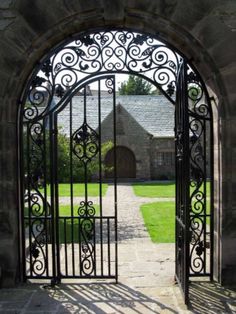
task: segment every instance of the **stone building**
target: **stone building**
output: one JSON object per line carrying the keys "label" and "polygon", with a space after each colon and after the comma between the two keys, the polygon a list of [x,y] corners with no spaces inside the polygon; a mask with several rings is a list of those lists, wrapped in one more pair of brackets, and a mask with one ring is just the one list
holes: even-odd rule
{"label": "stone building", "polygon": [[14,286],[19,279],[21,271],[20,256],[19,210],[20,206],[19,198],[18,155],[18,120],[21,95],[29,77],[43,56],[47,55],[48,51],[72,35],[97,29],[124,28],[159,36],[192,62],[193,67],[197,69],[206,85],[211,99],[214,124],[214,258],[214,279],[223,284],[236,284],[236,162],[236,94],[235,89],[236,79],[235,75],[236,71],[235,53],[236,49],[236,4],[234,0],[183,1],[177,0],[162,1],[152,0],[144,1],[136,0],[66,1],[62,0],[54,1],[31,1],[29,6],[29,0],[2,0],[0,4],[0,65],[0,99],[0,123],[1,127],[0,154],[0,277],[1,287]]}
{"label": "stone building", "polygon": [[[163,96],[119,96],[117,99],[117,110],[116,114],[117,128],[117,172],[118,178],[129,178],[144,179],[148,180],[153,179],[173,179],[175,174],[174,163],[174,106]],[[112,140],[112,130],[113,112],[110,112],[108,116],[102,121],[102,138],[103,142]],[[107,161],[105,157],[105,162],[112,164],[112,160]]]}
{"label": "stone building", "polygon": [[[174,158],[174,106],[163,96],[154,96],[148,95],[144,96],[138,95],[136,96],[116,96],[116,131],[117,177],[120,178],[149,180],[154,179],[173,179],[175,175]],[[111,97],[104,95],[101,99],[101,135],[102,143],[109,141],[114,141],[113,131],[114,125],[112,101]],[[87,121],[91,127],[98,131],[98,113],[95,92],[91,96],[87,96],[86,101],[86,109]],[[84,102],[82,97],[73,97],[73,131],[83,123]],[[60,113],[59,118],[59,126],[62,132],[68,135],[69,129],[69,109],[67,108]],[[105,164],[112,166],[114,163],[112,152],[108,152],[104,159]],[[113,177],[113,173],[105,172],[105,178]]]}

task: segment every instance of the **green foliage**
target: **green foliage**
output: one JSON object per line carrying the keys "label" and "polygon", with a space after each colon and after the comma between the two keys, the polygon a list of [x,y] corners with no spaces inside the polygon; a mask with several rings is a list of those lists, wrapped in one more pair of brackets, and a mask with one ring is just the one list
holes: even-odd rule
{"label": "green foliage", "polygon": [[[23,140],[23,150],[25,167],[27,168],[27,159],[30,167],[30,173],[35,176],[34,182],[49,183],[51,174],[50,169],[51,144],[49,131],[45,129],[45,134],[36,135],[34,134],[27,139],[26,133],[24,133]],[[71,154],[71,147],[70,138],[58,131],[57,138],[57,175],[59,183],[66,183],[70,182],[70,176],[73,182],[83,182],[85,178],[85,168],[84,163],[72,152]],[[93,159],[87,163],[87,178],[89,182],[99,171],[99,155],[98,152]],[[103,160],[106,154],[113,146],[113,142],[109,141],[101,145],[101,159]],[[105,171],[105,165],[102,163],[102,171]],[[42,177],[45,172],[46,176]]]}
{"label": "green foliage", "polygon": [[139,76],[129,75],[128,81],[126,82],[122,82],[120,87],[119,88],[119,94],[122,95],[148,95],[152,94],[152,84],[147,81]]}
{"label": "green foliage", "polygon": [[198,101],[202,98],[203,94],[203,92],[200,86],[196,84],[192,84],[188,86],[188,97],[194,102]]}

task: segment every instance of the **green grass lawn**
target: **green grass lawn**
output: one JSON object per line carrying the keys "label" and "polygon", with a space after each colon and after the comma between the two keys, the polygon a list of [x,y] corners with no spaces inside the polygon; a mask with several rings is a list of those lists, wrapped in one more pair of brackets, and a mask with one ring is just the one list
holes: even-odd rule
{"label": "green grass lawn", "polygon": [[144,183],[134,183],[133,186],[134,192],[136,196],[145,197],[151,197],[149,198],[156,197],[175,197],[175,182],[168,182],[148,183],[142,182]]}
{"label": "green grass lawn", "polygon": [[152,241],[155,243],[175,243],[175,202],[156,202],[154,203],[145,204],[140,207],[144,221],[146,227],[148,231]]}
{"label": "green grass lawn", "polygon": [[[73,186],[73,194],[75,197],[78,196],[84,196],[85,192],[85,187],[84,183],[74,183]],[[70,195],[70,184],[66,183],[60,183],[59,186],[59,196],[62,197],[69,197]],[[91,196],[98,196],[99,194],[99,184],[97,183],[88,183],[88,195]],[[107,192],[108,184],[103,183],[102,186],[102,196],[105,196],[106,192]],[[47,185],[47,194],[50,195],[50,187],[51,186]],[[43,189],[40,190],[43,192]]]}
{"label": "green grass lawn", "polygon": [[[162,181],[164,182],[157,182],[159,183],[154,182],[150,182],[146,183],[145,182],[141,183],[133,183],[133,189],[136,196],[144,197],[148,197],[152,198],[157,197],[170,198],[174,198],[175,196],[175,182],[168,182]],[[207,195],[210,196],[210,183],[207,182],[206,186],[207,190]],[[191,192],[195,189],[191,188],[190,188],[190,192]]]}
{"label": "green grass lawn", "polygon": [[[59,225],[58,223],[59,231],[59,242],[62,243],[71,243],[72,241],[72,236],[73,238],[73,242],[78,243],[79,243],[79,219],[77,218],[72,219],[68,218],[69,219],[63,219],[64,216],[71,216],[71,206],[69,205],[60,205],[59,210]],[[73,213],[75,217],[78,217],[78,209],[80,205],[74,205],[74,208]],[[93,206],[95,209],[95,217],[99,215],[100,210],[99,209],[99,205],[95,204]],[[26,206],[25,211],[25,218],[29,217],[28,216],[28,209]],[[25,223],[25,227],[28,227],[28,222],[26,219]],[[84,218],[80,218],[80,223],[84,222]],[[50,227],[48,231],[48,237],[50,234]],[[82,236],[80,232],[80,241],[82,238]],[[38,224],[40,224],[40,220],[38,220]],[[72,230],[73,228],[73,232],[72,234]],[[36,224],[37,226],[37,221]]]}
{"label": "green grass lawn", "polygon": [[[73,242],[78,243],[82,240],[83,240],[83,233],[79,231],[79,219],[75,218],[76,219],[62,219],[64,215],[65,216],[70,216],[71,214],[71,207],[68,205],[62,205],[64,206],[60,206],[59,213],[60,213],[59,226],[59,239],[60,243],[71,243],[73,237]],[[94,203],[95,212],[95,216],[99,216],[99,205],[95,204]],[[74,216],[78,216],[77,210],[78,210],[79,205],[74,205]],[[80,221],[80,223],[83,223],[84,219],[83,217]],[[72,231],[73,228],[73,233]]]}
{"label": "green grass lawn", "polygon": [[[59,214],[60,218],[62,216],[71,216],[71,206],[69,205],[59,205]],[[76,204],[73,207],[73,214],[74,216],[78,216],[78,208],[81,206]],[[92,205],[95,209],[95,216],[99,214],[99,205],[95,204],[93,205]]]}
{"label": "green grass lawn", "polygon": [[[155,243],[175,243],[175,202],[157,202],[145,204],[140,207],[144,221],[146,227],[150,236],[151,240]],[[210,211],[210,204],[208,200],[206,205],[207,213],[208,215]],[[206,224],[209,225],[210,223],[210,218],[206,216]],[[195,222],[197,222],[199,218],[195,218]]]}

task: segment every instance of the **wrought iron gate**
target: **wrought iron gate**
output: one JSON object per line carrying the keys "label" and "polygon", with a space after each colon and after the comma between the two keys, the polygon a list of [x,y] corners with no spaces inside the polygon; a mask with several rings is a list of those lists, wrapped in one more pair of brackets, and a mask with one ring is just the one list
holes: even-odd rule
{"label": "wrought iron gate", "polygon": [[[26,120],[23,124],[23,142],[25,154],[24,163],[25,186],[24,225],[25,278],[51,278],[53,282],[58,282],[63,278],[113,278],[117,281],[117,203],[116,180],[116,139],[115,80],[115,75],[108,75],[94,78],[81,85],[73,90],[63,91],[67,94],[62,104],[55,106],[52,99],[50,111],[44,115],[39,114],[36,119]],[[102,134],[101,121],[103,113],[103,100],[101,96],[101,83],[107,88],[107,94],[111,96],[106,99],[106,108],[113,112],[113,118],[111,122],[112,136],[113,141],[109,144],[113,149],[114,153],[113,174],[114,198],[113,205],[110,199],[108,204],[104,204],[103,199],[104,187],[102,183],[104,175],[102,149]],[[98,198],[92,197],[89,182],[91,174],[96,176]],[[88,104],[88,92],[90,83],[97,84],[97,93]],[[68,196],[63,195],[63,181],[69,184]],[[78,182],[84,182],[80,186],[83,190],[82,196],[78,193]],[[63,126],[69,126],[66,130],[60,129],[60,122],[63,118]],[[61,161],[61,154],[68,154],[67,159],[63,158],[64,166]],[[96,169],[95,174],[90,173],[91,167]],[[92,110],[92,114],[88,115],[88,110]],[[41,107],[41,113],[46,108]]]}
{"label": "wrought iron gate", "polygon": [[204,84],[198,76],[187,63],[183,58],[178,71],[175,120],[176,156],[176,278],[184,295],[185,303],[189,302],[189,281],[190,277],[195,277],[208,276],[212,278],[213,239],[212,210],[212,192],[213,188],[212,183],[213,164],[212,157],[212,125],[211,121],[212,117],[209,98],[208,98]]}
{"label": "wrought iron gate", "polygon": [[[175,128],[176,146],[176,276],[187,302],[189,280],[191,276],[208,276],[212,279],[213,251],[213,170],[212,115],[210,101],[206,88],[198,73],[186,58],[157,38],[127,30],[104,30],[76,35],[55,48],[41,61],[32,74],[25,88],[20,106],[20,181],[22,236],[22,257],[24,268],[24,278],[50,278],[57,282],[62,278],[117,278],[117,222],[116,173],[115,82],[115,73],[125,73],[142,76],[155,85],[170,102],[176,106]],[[111,170],[114,174],[114,196],[113,213],[105,212],[103,201],[103,175],[105,171],[103,166],[101,121],[103,114],[103,102],[101,96],[101,83],[106,85],[109,92],[113,111],[113,139],[114,165]],[[97,169],[99,196],[97,200],[91,199],[88,186],[91,165]],[[59,185],[66,176],[70,178],[69,201],[69,211],[63,204],[63,193]],[[90,83],[97,81],[97,91],[92,108],[88,106],[87,99]],[[84,180],[84,199],[77,199],[76,181]],[[67,122],[67,131],[60,129],[60,120],[63,115]],[[63,165],[60,157],[63,151],[68,151],[67,162]],[[89,110],[97,119],[96,123],[89,120]],[[73,102],[77,95],[81,101],[78,103]]]}

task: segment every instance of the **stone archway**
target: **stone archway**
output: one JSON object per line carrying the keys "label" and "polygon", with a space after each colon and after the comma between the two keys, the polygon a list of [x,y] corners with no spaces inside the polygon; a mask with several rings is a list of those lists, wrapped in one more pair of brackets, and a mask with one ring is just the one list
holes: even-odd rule
{"label": "stone archway", "polygon": [[[195,1],[181,2],[173,1],[160,3],[154,0],[147,3],[137,1],[127,2],[115,1],[111,3],[92,1],[88,4],[81,1],[75,1],[69,5],[63,2],[57,3],[50,3],[45,0],[33,3],[30,9],[26,0],[3,1],[0,7],[3,12],[1,28],[2,35],[1,40],[1,144],[1,220],[6,222],[7,228],[3,229],[1,239],[1,277],[2,286],[14,285],[17,280],[20,269],[18,255],[18,230],[16,230],[19,204],[18,200],[17,175],[17,147],[18,139],[16,134],[17,114],[17,104],[25,81],[37,61],[41,57],[52,47],[67,36],[80,31],[101,27],[129,27],[154,34],[158,33],[165,38],[187,56],[193,58],[193,63],[198,69],[204,79],[211,88],[217,104],[216,110],[220,116],[215,115],[215,132],[214,136],[216,187],[214,203],[217,209],[216,218],[215,237],[216,243],[215,248],[218,258],[216,259],[215,276],[219,281],[226,283],[236,283],[236,277],[232,275],[236,266],[235,235],[234,231],[235,221],[232,216],[235,201],[234,180],[236,170],[234,166],[235,152],[234,148],[236,130],[235,125],[235,34],[234,30],[235,10],[235,2],[228,0],[223,3],[212,1],[205,3],[200,2],[196,5]],[[225,47],[230,47],[224,54]]]}
{"label": "stone archway", "polygon": [[[128,148],[123,146],[117,146],[116,150],[117,160],[117,178],[120,179],[132,179],[136,178],[136,161],[134,153]],[[105,164],[105,176],[107,178],[113,178],[114,174],[112,170],[107,170],[113,166],[114,164],[114,149],[111,149],[106,155],[104,160]]]}
{"label": "stone archway", "polygon": [[[24,267],[24,279],[40,278],[50,278],[54,284],[66,278],[106,278],[118,280],[117,187],[117,175],[124,177],[127,163],[131,168],[129,174],[134,175],[134,163],[128,164],[132,157],[124,159],[117,144],[116,111],[116,73],[131,73],[145,78],[154,84],[175,107],[176,169],[176,269],[175,276],[183,292],[186,304],[189,299],[189,277],[203,276],[212,278],[213,260],[213,200],[212,196],[213,186],[212,135],[213,125],[211,104],[205,84],[198,72],[187,58],[157,37],[125,29],[103,29],[92,32],[78,34],[75,38],[64,41],[41,60],[29,78],[24,90],[19,111],[19,136],[21,140],[19,148],[20,200],[21,204],[20,221],[22,228],[22,259]],[[114,194],[113,205],[110,204],[109,221],[102,211],[98,211],[88,192],[89,178],[88,174],[94,161],[98,163],[99,207],[103,208],[102,181],[102,112],[101,83],[107,88],[107,93],[111,96],[109,109],[113,111],[112,128],[112,138],[113,152],[107,165],[114,168],[113,177]],[[60,187],[60,156],[66,151],[60,149],[60,139],[62,135],[67,143],[69,160],[67,167],[69,171],[68,176],[63,176],[70,190],[69,212],[65,213],[61,198],[63,194]],[[87,98],[88,84],[97,82],[97,96],[93,100],[92,120],[88,116],[89,109]],[[77,177],[83,178],[84,191],[80,205],[76,205],[75,190]],[[104,237],[108,238],[108,257],[107,272],[104,273],[104,259],[100,258],[102,265],[98,264],[98,256],[104,256]],[[61,124],[62,131],[60,135],[60,121],[65,109],[69,114],[67,132]],[[82,97],[82,106],[76,113],[74,100],[79,92]],[[96,250],[96,236],[101,240],[101,253]],[[64,258],[59,245],[64,245],[66,264],[61,263]],[[22,183],[27,176],[27,185],[25,191]],[[72,256],[67,253],[72,242]],[[115,238],[113,251],[110,236]],[[74,228],[78,228],[78,237],[74,236]],[[82,169],[82,174],[74,175],[78,169]],[[98,123],[97,128],[93,123],[94,118]],[[207,163],[209,166],[209,176],[206,171]],[[75,258],[80,260],[75,267]],[[107,227],[104,234],[104,221]],[[111,258],[110,250],[115,253]],[[206,244],[207,233],[209,245]],[[114,272],[110,271],[115,264]],[[73,222],[69,227],[69,219]],[[50,191],[46,190],[49,183]],[[67,230],[72,236],[68,237]]]}

